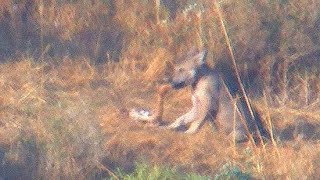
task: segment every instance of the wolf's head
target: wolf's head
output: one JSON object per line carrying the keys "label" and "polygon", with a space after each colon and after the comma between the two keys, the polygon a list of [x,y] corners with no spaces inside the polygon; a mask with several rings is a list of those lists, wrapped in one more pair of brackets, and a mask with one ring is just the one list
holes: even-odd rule
{"label": "wolf's head", "polygon": [[207,56],[207,51],[205,50],[199,53],[197,50],[195,50],[191,52],[185,57],[184,57],[182,61],[175,65],[171,83],[173,88],[178,89],[191,85],[197,81],[201,67],[205,64],[206,54]]}

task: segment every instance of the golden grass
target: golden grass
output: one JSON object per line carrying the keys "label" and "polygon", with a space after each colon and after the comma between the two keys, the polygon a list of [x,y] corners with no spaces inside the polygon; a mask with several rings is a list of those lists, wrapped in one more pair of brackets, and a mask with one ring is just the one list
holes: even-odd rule
{"label": "golden grass", "polygon": [[[122,167],[130,169],[136,161],[146,161],[152,164],[175,166],[182,171],[191,171],[214,176],[224,164],[230,162],[258,178],[314,178],[318,176],[319,161],[319,143],[315,141],[302,141],[294,140],[285,144],[279,143],[276,147],[266,143],[265,151],[261,148],[254,149],[248,144],[244,144],[234,147],[232,138],[216,132],[206,123],[199,133],[192,135],[162,129],[146,127],[142,124],[133,121],[126,117],[122,117],[120,113],[121,108],[129,109],[137,106],[155,108],[154,98],[156,94],[156,87],[151,85],[144,79],[145,71],[132,72],[122,68],[126,66],[131,66],[132,61],[112,65],[113,71],[106,67],[99,71],[92,66],[84,59],[77,61],[64,60],[59,66],[35,64],[29,58],[20,62],[1,64],[1,76],[1,119],[5,126],[1,127],[1,133],[6,132],[1,138],[1,142],[6,142],[8,151],[7,162],[11,154],[16,154],[10,148],[14,147],[15,142],[20,140],[19,129],[27,131],[27,137],[36,137],[37,141],[48,145],[65,141],[69,136],[81,139],[83,131],[87,131],[85,127],[87,123],[100,124],[102,131],[96,130],[95,135],[83,139],[87,141],[101,141],[103,148],[99,150],[95,148],[91,152],[105,151],[108,161]],[[190,92],[186,90],[181,92],[177,91],[170,92],[165,102],[164,113],[164,121],[171,122],[190,107]],[[264,103],[257,103],[263,113],[268,112],[273,126],[282,127],[283,118],[305,117],[306,112],[294,110],[296,114],[288,116],[292,110],[283,108],[277,110]],[[71,171],[82,172],[72,168],[75,164],[66,164],[58,160],[60,155],[51,148],[48,158],[52,157],[56,166],[65,168],[67,177],[72,177]],[[62,118],[66,120],[54,122],[71,129],[62,132],[60,141],[55,133],[60,125],[49,124],[51,118]],[[86,168],[102,168],[97,164],[88,162]],[[70,152],[69,146],[62,147],[62,151]],[[51,174],[57,175],[58,171],[52,168]],[[92,115],[83,114],[86,110]],[[67,120],[74,124],[67,125]],[[319,118],[315,114],[312,118]],[[107,135],[100,137],[100,133]],[[101,78],[100,74],[105,74]],[[70,154],[71,159],[74,154]],[[47,171],[44,175],[49,175]]]}

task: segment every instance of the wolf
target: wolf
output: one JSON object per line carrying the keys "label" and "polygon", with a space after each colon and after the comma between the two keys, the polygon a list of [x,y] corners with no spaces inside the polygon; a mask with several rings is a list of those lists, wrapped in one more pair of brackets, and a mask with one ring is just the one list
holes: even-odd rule
{"label": "wolf", "polygon": [[178,129],[183,126],[190,124],[189,128],[184,132],[190,134],[197,132],[206,119],[210,119],[218,125],[218,129],[223,129],[225,133],[230,135],[233,131],[236,142],[246,141],[248,137],[248,132],[245,128],[243,123],[239,118],[243,118],[239,112],[238,108],[232,97],[228,96],[228,91],[227,87],[223,85],[219,70],[215,67],[210,67],[206,61],[207,53],[207,49],[200,52],[195,48],[184,57],[180,59],[178,63],[175,64],[172,77],[170,78],[172,88],[176,89],[180,89],[190,86],[192,89],[192,109],[185,114],[179,117],[172,123],[168,125],[168,129]]}

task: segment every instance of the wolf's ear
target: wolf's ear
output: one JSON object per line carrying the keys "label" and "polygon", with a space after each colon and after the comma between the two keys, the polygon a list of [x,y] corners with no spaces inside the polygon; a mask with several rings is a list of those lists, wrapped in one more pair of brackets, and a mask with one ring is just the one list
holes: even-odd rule
{"label": "wolf's ear", "polygon": [[207,50],[203,50],[203,51],[199,53],[192,58],[194,58],[194,62],[197,63],[195,64],[199,66],[205,63],[206,61],[207,54]]}

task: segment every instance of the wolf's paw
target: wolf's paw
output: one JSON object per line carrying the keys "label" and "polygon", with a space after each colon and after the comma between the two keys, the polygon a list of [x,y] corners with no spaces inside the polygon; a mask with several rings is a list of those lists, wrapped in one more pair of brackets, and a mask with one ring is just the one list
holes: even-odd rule
{"label": "wolf's paw", "polygon": [[189,129],[184,132],[186,134],[193,134],[197,132],[197,129]]}
{"label": "wolf's paw", "polygon": [[175,123],[173,123],[166,127],[169,129],[176,129],[180,127],[181,125],[182,127],[182,124],[174,122]]}
{"label": "wolf's paw", "polygon": [[174,129],[169,125],[165,126],[163,126],[162,129],[168,129],[166,130]]}

